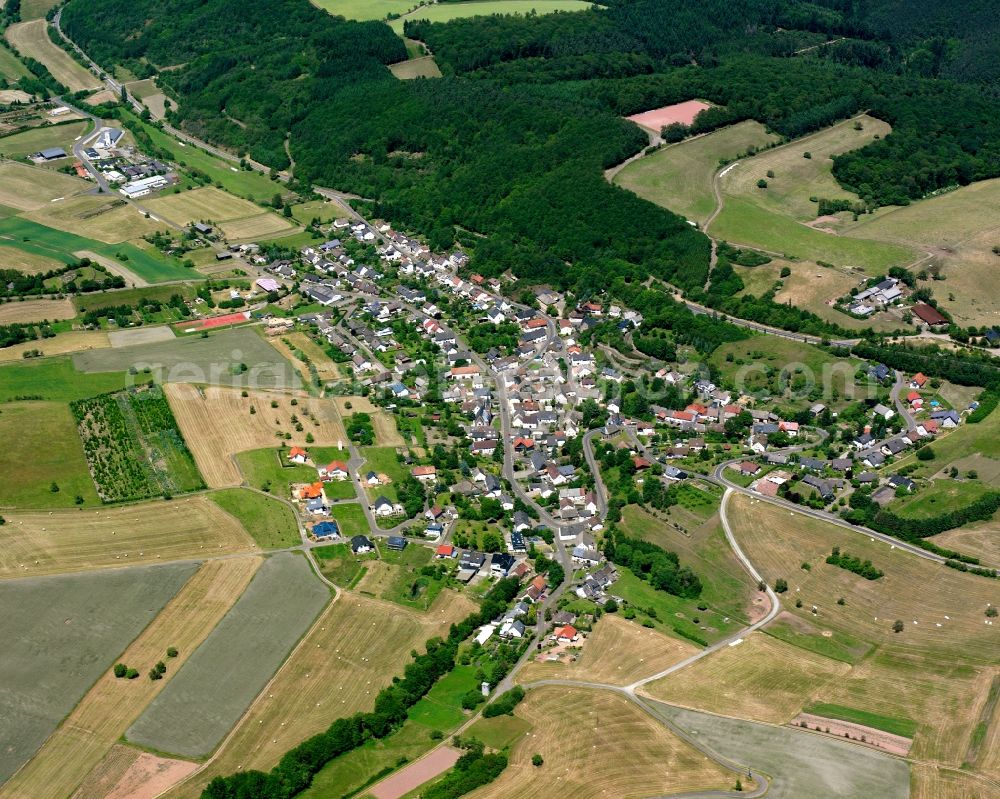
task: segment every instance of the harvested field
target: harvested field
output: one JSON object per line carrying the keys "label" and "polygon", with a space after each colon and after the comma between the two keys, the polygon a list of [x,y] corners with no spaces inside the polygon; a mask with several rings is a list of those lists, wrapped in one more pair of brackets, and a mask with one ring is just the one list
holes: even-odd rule
{"label": "harvested field", "polygon": [[715,198],[712,186],[721,159],[731,159],[754,147],[760,147],[778,139],[757,122],[749,120],[677,144],[665,147],[626,166],[615,175],[614,182],[648,200],[703,224],[715,208]]}
{"label": "harvested field", "polygon": [[851,668],[847,665],[797,648],[762,633],[753,633],[738,645],[725,647],[676,674],[645,686],[644,691],[655,698],[670,703],[737,717],[780,724],[790,722],[822,688],[846,674]]}
{"label": "harvested field", "polygon": [[217,224],[226,221],[258,215],[262,212],[261,206],[217,188],[209,186],[174,194],[168,194],[143,202],[152,212],[173,223],[182,226],[201,221]]}
{"label": "harvested field", "polygon": [[0,305],[0,324],[25,323],[70,319],[76,316],[76,311],[70,299],[38,299],[34,300],[7,302]]}
{"label": "harvested field", "polygon": [[72,92],[101,88],[101,81],[95,76],[71,58],[69,54],[54,44],[48,37],[47,22],[42,19],[10,25],[6,32],[6,39],[24,56],[34,58],[46,66],[55,78]]}
{"label": "harvested field", "polygon": [[336,379],[340,374],[337,365],[305,332],[296,332],[273,338],[270,343],[285,355],[296,366],[305,384],[310,384],[312,377],[309,367],[295,353],[300,352],[308,357],[321,380],[328,381]]}
{"label": "harvested field", "polygon": [[32,576],[197,558],[212,557],[257,551],[258,547],[238,522],[207,497],[200,495],[171,501],[160,500],[122,507],[91,510],[68,509],[55,511],[5,511],[6,524],[0,527],[0,578]]}
{"label": "harvested field", "polygon": [[[687,744],[628,700],[611,692],[560,687],[545,687],[532,690],[516,710],[516,715],[532,724],[533,729],[513,746],[509,765],[495,782],[469,794],[472,799],[518,799],[543,796],[573,797],[580,799],[643,797],[699,790],[719,790],[731,787],[736,777]],[[534,767],[530,761],[535,752],[544,756],[544,766]]]}
{"label": "harvested field", "polygon": [[0,91],[0,102],[7,104],[16,103],[27,103],[31,101],[31,95],[23,91],[16,89],[5,89]]}
{"label": "harvested field", "polygon": [[24,358],[23,353],[32,350],[40,350],[44,355],[49,356],[73,353],[89,350],[109,347],[108,332],[101,330],[93,331],[72,331],[59,334],[53,338],[26,342],[6,348],[0,349],[0,363],[8,361],[23,362]]}
{"label": "harvested field", "polygon": [[[70,796],[92,770],[98,766],[130,724],[174,676],[190,655],[221,619],[244,590],[261,563],[260,557],[208,561],[199,569],[153,621],[123,652],[117,660],[142,671],[142,679],[118,680],[110,670],[104,673],[28,764],[0,790],[0,797]],[[145,670],[160,660],[166,660],[168,667],[163,680],[153,681],[145,678]],[[179,651],[176,658],[166,658],[165,651],[171,645]],[[154,764],[145,763],[138,771],[145,771]]]}
{"label": "harvested field", "polygon": [[[0,205],[26,211],[48,207],[57,198],[70,196],[88,188],[88,183],[80,179],[35,166],[12,161],[2,161],[0,165]],[[0,149],[7,152],[3,147],[4,140],[0,140]],[[11,258],[18,257],[12,253]]]}
{"label": "harvested field", "polygon": [[646,628],[613,614],[606,614],[596,625],[594,631],[590,633],[577,660],[567,664],[560,663],[532,662],[517,673],[517,682],[524,684],[545,679],[570,679],[618,685],[625,685],[665,669],[698,651],[697,647],[685,641],[669,637],[658,631]]}
{"label": "harvested field", "polygon": [[372,708],[376,693],[390,683],[392,676],[402,673],[412,647],[420,647],[429,637],[446,634],[450,624],[466,616],[474,605],[462,595],[445,591],[427,613],[414,612],[390,603],[342,592],[327,608],[272,681],[258,697],[233,734],[203,770],[168,795],[172,799],[198,799],[204,786],[215,776],[249,768],[270,769],[290,747],[326,728],[334,719]]}
{"label": "harvested field", "polygon": [[368,792],[376,799],[399,799],[425,783],[439,776],[456,764],[463,751],[449,746],[443,746],[435,749],[426,756],[406,766],[375,785]]}
{"label": "harvested field", "polygon": [[698,741],[724,756],[758,769],[772,778],[768,799],[802,799],[806,797],[878,797],[882,799],[906,799],[909,794],[909,767],[905,761],[859,746],[803,731],[718,716],[654,703],[653,710],[684,731],[698,736]]}
{"label": "harvested field", "polygon": [[142,212],[127,203],[119,196],[109,198],[108,195],[80,195],[57,202],[53,202],[23,214],[25,218],[53,228],[113,245],[128,240],[134,240],[153,233],[162,228],[154,220],[146,218]]}
{"label": "harvested field", "polygon": [[107,103],[114,103],[119,101],[120,97],[110,90],[109,89],[105,89],[94,94],[84,100],[86,105],[93,107]]}
{"label": "harvested field", "polygon": [[395,77],[402,80],[408,80],[418,78],[437,78],[443,75],[431,54],[423,57],[400,62],[390,65],[390,70]]}
{"label": "harvested field", "polygon": [[307,560],[298,553],[281,553],[269,557],[236,603],[193,654],[190,659],[126,732],[128,740],[148,748],[189,757],[199,757],[210,753],[237,721],[329,599],[329,590],[314,577]]}
{"label": "harvested field", "polygon": [[[77,370],[88,373],[124,372],[134,367],[141,371],[148,367],[156,376],[158,382],[218,384],[228,386],[255,386],[261,388],[280,388],[296,386],[300,382],[297,373],[278,353],[251,328],[217,331],[204,338],[196,336],[123,348],[98,350],[75,355],[73,361]],[[249,367],[245,373],[238,370],[241,362]]]}
{"label": "harvested field", "polygon": [[2,268],[15,270],[29,275],[47,272],[65,265],[60,261],[40,255],[9,247],[5,247],[2,251]]}
{"label": "harvested field", "polygon": [[911,765],[911,787],[909,799],[998,799],[1000,792],[995,782],[991,782],[978,775],[954,769],[940,768],[929,764],[915,763]]}
{"label": "harvested field", "polygon": [[[291,416],[296,415],[314,438],[317,446],[333,446],[348,439],[334,405],[327,400],[277,392],[251,391],[248,397],[242,397],[239,390],[213,386],[199,387],[188,384],[166,384],[165,391],[181,430],[209,487],[239,486],[244,480],[233,459],[235,453],[278,445],[277,431],[295,433]],[[291,443],[304,446],[305,431]],[[271,408],[271,402],[277,402],[278,408]],[[257,410],[255,414],[250,413],[251,406]],[[294,398],[296,406],[290,405]]]}
{"label": "harvested field", "polygon": [[4,656],[0,661],[0,739],[6,742],[0,753],[0,782],[7,780],[32,755],[115,659],[156,616],[194,572],[197,565],[190,563],[16,580],[0,584],[0,603],[10,611],[0,616],[0,634],[5,643]]}
{"label": "harvested field", "polygon": [[699,113],[712,107],[709,103],[697,100],[690,100],[631,115],[626,118],[647,129],[652,131],[658,135],[661,129],[669,124],[678,123],[686,125],[690,125]]}
{"label": "harvested field", "polygon": [[271,212],[260,212],[252,216],[221,222],[218,226],[227,240],[234,241],[253,239],[255,240],[290,231],[295,227],[288,220]]}
{"label": "harvested field", "polygon": [[110,346],[117,348],[173,340],[175,337],[171,328],[165,324],[161,326],[112,331],[108,335]]}

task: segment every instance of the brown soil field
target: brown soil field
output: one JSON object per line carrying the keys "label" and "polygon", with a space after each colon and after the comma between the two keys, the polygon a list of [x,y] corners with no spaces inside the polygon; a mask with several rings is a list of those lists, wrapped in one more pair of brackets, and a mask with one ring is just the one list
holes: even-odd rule
{"label": "brown soil field", "polygon": [[241,769],[270,769],[289,748],[326,728],[334,719],[372,707],[376,695],[409,661],[411,648],[420,648],[429,637],[445,634],[452,623],[466,616],[474,606],[465,596],[445,590],[426,614],[409,610],[398,605],[342,591],[326,609],[212,759],[199,772],[169,793],[170,799],[197,799],[205,785],[214,777]]}
{"label": "brown soil field", "polygon": [[52,321],[74,318],[77,314],[71,300],[67,299],[53,300],[42,299],[8,302],[0,305],[0,324],[39,322],[46,320]]}
{"label": "brown soil field", "polygon": [[862,725],[805,713],[799,713],[789,724],[794,727],[799,727],[804,724],[811,730],[822,730],[822,734],[828,734],[838,738],[843,738],[847,737],[857,742],[863,741],[868,746],[899,756],[906,756],[912,744],[912,740],[907,738]]}
{"label": "brown soil field", "polygon": [[116,94],[106,89],[93,94],[84,101],[88,106],[95,106],[110,102],[111,103],[117,102],[119,98]]}
{"label": "brown soil field", "polygon": [[135,761],[108,793],[106,799],[152,799],[193,772],[197,768],[197,764],[189,761],[159,757],[144,751],[137,757]]}
{"label": "brown soil field", "polygon": [[[333,446],[346,441],[347,437],[334,404],[327,400],[309,397],[303,393],[248,391],[249,397],[241,397],[241,390],[215,386],[200,387],[190,384],[167,384],[165,388],[168,399],[185,439],[208,486],[213,488],[239,486],[244,480],[233,460],[235,453],[277,445],[277,431],[294,433],[290,443],[303,446],[306,432],[312,433],[316,446]],[[301,434],[296,434],[290,418],[294,413],[305,427]],[[277,408],[270,407],[273,400],[279,404]],[[296,406],[290,405],[293,398],[298,402]],[[250,415],[251,405],[257,413]]]}
{"label": "brown soil field", "polygon": [[847,665],[797,648],[762,633],[753,633],[738,645],[725,647],[682,670],[644,688],[650,696],[669,703],[720,714],[773,723],[787,723],[800,712],[818,690],[846,674],[851,668]]}
{"label": "brown soil field", "polygon": [[170,501],[159,500],[133,505],[98,510],[5,511],[6,524],[0,527],[0,579],[134,565],[144,563],[254,552],[259,549],[237,521],[205,496],[196,496]]}
{"label": "brown soil field", "polygon": [[544,679],[572,679],[618,685],[626,685],[644,677],[661,671],[698,651],[696,646],[627,620],[615,614],[605,614],[597,623],[584,644],[576,661],[572,663],[531,662],[517,674],[517,682],[524,684]]}
{"label": "brown soil field", "polygon": [[[694,791],[731,789],[735,777],[673,735],[667,728],[647,716],[639,707],[622,697],[606,691],[552,687],[533,689],[517,709],[515,714],[531,723],[533,729],[513,747],[509,765],[495,782],[468,794],[469,799],[524,799],[547,796],[580,799],[626,799]],[[530,764],[533,754],[541,754],[545,762],[540,768]]]}
{"label": "brown soil field", "polygon": [[42,351],[44,355],[57,355],[109,347],[108,332],[101,330],[93,331],[71,331],[59,334],[53,338],[26,342],[6,348],[0,349],[0,362],[13,361],[22,361],[24,352],[37,349]]}
{"label": "brown soil field", "polygon": [[[110,670],[102,676],[28,764],[0,789],[0,796],[30,799],[42,796],[63,797],[71,795],[92,770],[97,767],[128,727],[170,679],[229,609],[246,587],[262,560],[252,557],[207,561],[121,656],[118,661],[141,670],[141,677],[135,680],[116,679]],[[145,671],[161,659],[168,663],[163,680],[146,679]],[[178,648],[177,658],[167,658],[165,652],[171,646]]]}
{"label": "brown soil field", "polygon": [[454,765],[463,753],[461,750],[448,746],[443,746],[433,750],[426,756],[401,769],[367,791],[376,799],[399,799],[430,780],[442,774]]}

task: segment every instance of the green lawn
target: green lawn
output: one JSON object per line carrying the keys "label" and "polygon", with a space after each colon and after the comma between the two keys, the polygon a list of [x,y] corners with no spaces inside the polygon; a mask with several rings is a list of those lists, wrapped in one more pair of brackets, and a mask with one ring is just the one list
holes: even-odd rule
{"label": "green lawn", "polygon": [[769,134],[759,122],[748,120],[672,146],[665,147],[628,165],[615,176],[614,182],[648,200],[703,224],[716,206],[712,183],[721,159],[733,159],[752,146],[760,147],[779,138],[773,134]]}
{"label": "green lawn", "polygon": [[[530,12],[545,14],[560,11],[580,11],[593,7],[591,3],[575,0],[477,0],[473,2],[458,2],[438,3],[422,8],[410,18],[417,19],[427,19],[434,22],[445,22],[451,19],[498,14],[526,14]],[[401,36],[403,29],[403,19],[396,19],[389,24]]]}
{"label": "green lawn", "polygon": [[990,486],[975,480],[943,480],[936,480],[927,488],[918,489],[914,494],[897,500],[890,504],[888,509],[904,517],[914,519],[922,519],[954,511],[966,506],[993,490]]}
{"label": "green lawn", "polygon": [[210,498],[224,510],[236,517],[247,531],[263,549],[272,549],[296,546],[301,542],[296,521],[292,510],[282,502],[276,499],[262,495],[244,488],[233,488],[216,491],[210,494]]}
{"label": "green lawn", "polygon": [[366,462],[361,468],[362,480],[369,470],[388,475],[393,482],[388,485],[384,485],[371,488],[369,491],[373,498],[383,495],[394,501],[398,498],[396,488],[399,483],[406,479],[409,473],[408,467],[398,461],[395,448],[391,447],[361,447],[360,451]]}
{"label": "green lawn", "polygon": [[254,488],[265,489],[266,485],[273,494],[287,498],[290,483],[315,482],[318,478],[315,466],[300,464],[289,464],[282,456],[284,450],[269,447],[261,449],[247,451],[236,454],[236,462],[248,485]]}
{"label": "green lawn", "polygon": [[73,305],[78,311],[83,312],[93,309],[116,305],[130,305],[135,306],[145,300],[158,300],[166,302],[175,294],[179,294],[185,299],[190,299],[195,296],[196,288],[194,284],[172,284],[117,290],[111,294],[106,293],[86,294],[75,295],[72,299]]}
{"label": "green lawn", "polygon": [[375,552],[358,555],[353,554],[348,543],[338,543],[314,548],[312,552],[318,562],[321,572],[338,586],[350,589],[358,582],[367,570],[366,561],[378,560]]}
{"label": "green lawn", "polygon": [[[5,477],[0,482],[0,505],[39,508],[73,507],[77,496],[82,497],[85,505],[97,505],[99,501],[83,452],[75,421],[67,404],[60,402],[27,402],[0,405],[0,440],[5,444],[0,450],[0,473]],[[57,493],[50,490],[53,482],[59,487]]]}
{"label": "green lawn", "polygon": [[809,227],[781,214],[769,210],[746,198],[727,197],[722,211],[713,223],[711,231],[714,236],[736,244],[750,246],[804,260],[824,261],[839,266],[862,267],[873,275],[895,265],[904,266],[913,260],[913,251],[906,247],[859,238],[847,238],[826,233]]}
{"label": "green lawn", "polygon": [[824,636],[818,628],[810,629],[802,619],[796,619],[794,623],[780,619],[768,626],[765,632],[777,639],[817,654],[852,665],[860,662],[871,649],[872,645],[838,630],[830,631],[830,636]]}
{"label": "green lawn", "polygon": [[814,703],[803,708],[803,712],[825,717],[859,724],[877,729],[907,738],[913,738],[917,729],[917,722],[907,718],[890,717],[867,711],[835,704],[821,703]]}
{"label": "green lawn", "polygon": [[928,476],[945,467],[953,461],[964,458],[975,452],[987,458],[1000,458],[1000,409],[996,409],[982,422],[974,424],[964,424],[942,436],[931,444],[932,449],[936,456],[933,461],[918,461],[913,453],[897,461],[896,467],[915,462],[918,467],[913,474],[917,476]]}
{"label": "green lawn", "polygon": [[[190,144],[182,144],[176,139],[152,125],[140,122],[156,146],[170,153],[172,159],[186,167],[199,170],[209,176],[214,183],[221,184],[222,188],[237,196],[257,201],[270,201],[276,193],[285,193],[282,184],[270,180],[266,175],[253,171],[240,170],[236,164],[229,161],[212,155]],[[130,120],[138,123],[138,117],[130,114]]]}
{"label": "green lawn", "polygon": [[426,696],[410,709],[408,716],[410,721],[438,730],[445,731],[460,724],[467,717],[462,708],[462,697],[471,690],[479,688],[479,681],[476,677],[476,667],[472,665],[458,665],[451,672],[440,679],[431,689]]}
{"label": "green lawn", "polygon": [[533,727],[530,723],[520,717],[509,715],[501,715],[490,718],[482,718],[476,721],[468,730],[468,735],[482,741],[485,745],[494,749],[501,750],[513,744],[527,733]]}
{"label": "green lawn", "polygon": [[200,276],[194,270],[183,267],[179,260],[166,257],[153,250],[144,250],[130,243],[108,244],[49,227],[18,217],[0,218],[0,236],[10,237],[0,244],[69,263],[78,260],[71,254],[85,249],[117,261],[141,278],[152,283],[174,280],[189,280]]}
{"label": "green lawn", "polygon": [[68,402],[123,388],[130,381],[126,372],[83,373],[76,371],[70,357],[63,356],[0,365],[0,402],[7,402],[19,397]]}
{"label": "green lawn", "polygon": [[21,77],[29,76],[31,74],[24,65],[4,43],[0,45],[0,75],[12,83]]}
{"label": "green lawn", "polygon": [[[92,125],[89,120],[78,120],[60,124],[44,125],[26,130],[0,139],[0,153],[9,158],[28,156],[48,147],[61,147],[72,157],[72,145],[76,138],[91,129]],[[57,163],[61,165],[72,162],[68,159]],[[0,69],[2,69],[4,59],[0,55]],[[0,53],[7,52],[4,48],[0,48]]]}
{"label": "green lawn", "polygon": [[331,509],[331,516],[337,521],[342,535],[348,539],[356,535],[367,535],[370,531],[367,519],[361,506],[356,503],[335,504]]}
{"label": "green lawn", "polygon": [[410,544],[401,552],[388,549],[388,547],[379,547],[383,560],[398,566],[395,580],[382,594],[381,598],[420,610],[425,610],[431,606],[444,587],[446,581],[418,574],[421,568],[431,563],[433,553],[428,547]]}

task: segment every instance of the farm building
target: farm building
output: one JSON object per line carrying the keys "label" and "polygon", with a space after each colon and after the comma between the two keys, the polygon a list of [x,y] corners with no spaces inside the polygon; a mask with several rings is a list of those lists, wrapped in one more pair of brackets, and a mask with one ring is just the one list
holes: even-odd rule
{"label": "farm building", "polygon": [[54,147],[45,149],[32,156],[32,159],[36,161],[52,161],[67,157],[67,154],[63,148],[59,147]]}
{"label": "farm building", "polygon": [[433,482],[436,478],[436,469],[432,464],[427,466],[417,466],[412,469],[413,476],[419,480],[426,482]]}
{"label": "farm building", "polygon": [[127,198],[132,199],[149,195],[154,190],[165,187],[169,184],[167,178],[157,175],[132,181],[121,187],[120,193]]}
{"label": "farm building", "polygon": [[925,303],[918,303],[913,306],[912,311],[914,315],[931,327],[948,324],[948,320],[935,308]]}

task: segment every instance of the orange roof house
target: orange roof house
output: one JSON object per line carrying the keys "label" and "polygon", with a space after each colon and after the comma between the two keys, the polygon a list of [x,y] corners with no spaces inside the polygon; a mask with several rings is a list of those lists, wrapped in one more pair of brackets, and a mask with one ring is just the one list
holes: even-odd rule
{"label": "orange roof house", "polygon": [[301,462],[308,458],[308,454],[306,450],[300,447],[292,447],[287,456],[289,460],[297,460]]}
{"label": "orange roof house", "polygon": [[918,388],[922,388],[927,382],[927,377],[923,373],[919,372],[914,375],[910,382],[914,386]]}
{"label": "orange roof house", "polygon": [[579,632],[571,625],[565,625],[559,628],[554,631],[554,635],[558,640],[573,641]]}
{"label": "orange roof house", "polygon": [[321,482],[316,482],[302,487],[299,492],[299,498],[305,500],[319,498],[323,496],[323,486]]}

